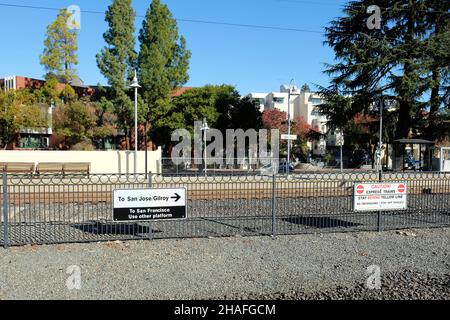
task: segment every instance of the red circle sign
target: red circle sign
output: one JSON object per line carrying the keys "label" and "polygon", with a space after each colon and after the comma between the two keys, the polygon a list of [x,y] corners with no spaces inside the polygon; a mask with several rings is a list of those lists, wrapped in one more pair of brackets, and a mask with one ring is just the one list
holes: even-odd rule
{"label": "red circle sign", "polygon": [[364,191],[364,186],[362,185],[358,185],[356,189],[356,190],[358,194],[362,194]]}
{"label": "red circle sign", "polygon": [[405,192],[406,188],[404,184],[400,184],[398,187],[398,192],[401,193]]}

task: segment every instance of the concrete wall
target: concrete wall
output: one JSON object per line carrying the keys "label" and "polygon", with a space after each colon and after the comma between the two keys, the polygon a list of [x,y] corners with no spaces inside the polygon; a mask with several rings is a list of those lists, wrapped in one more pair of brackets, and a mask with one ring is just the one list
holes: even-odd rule
{"label": "concrete wall", "polygon": [[[135,158],[134,151],[25,151],[16,150],[12,151],[0,151],[0,162],[34,162],[36,166],[40,162],[91,162],[91,173],[95,174],[100,173],[130,174],[134,173],[134,160]],[[156,151],[148,151],[148,171],[155,173],[161,173],[161,161],[162,153],[160,148]],[[138,151],[137,160],[136,173],[145,173],[145,151]]]}

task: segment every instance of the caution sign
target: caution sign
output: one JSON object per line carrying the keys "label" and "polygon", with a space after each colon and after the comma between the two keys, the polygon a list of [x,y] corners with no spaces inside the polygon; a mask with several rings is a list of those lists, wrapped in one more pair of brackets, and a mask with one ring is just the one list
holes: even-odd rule
{"label": "caution sign", "polygon": [[186,188],[172,188],[168,189],[139,189],[113,190],[113,221],[119,222],[122,221],[145,221],[160,220],[183,219],[187,218],[187,209]]}
{"label": "caution sign", "polygon": [[390,210],[403,210],[407,209],[407,187],[406,183],[356,183],[354,186],[354,211],[367,211]]}

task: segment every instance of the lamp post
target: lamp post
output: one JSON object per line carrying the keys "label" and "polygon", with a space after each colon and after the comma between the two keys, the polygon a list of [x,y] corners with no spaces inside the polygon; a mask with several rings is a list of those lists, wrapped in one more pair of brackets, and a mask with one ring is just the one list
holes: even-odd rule
{"label": "lamp post", "polygon": [[338,146],[339,144],[340,148],[340,171],[342,174],[343,170],[343,151],[344,139],[344,135],[343,130],[338,130],[340,131],[336,132],[336,141]]}
{"label": "lamp post", "polygon": [[135,113],[135,148],[134,167],[134,174],[136,174],[137,161],[138,143],[138,100],[137,96],[138,92],[138,88],[142,88],[141,87],[138,82],[136,69],[135,72],[133,80],[131,86],[130,84],[130,88],[134,88],[134,93],[135,99],[134,103]]}
{"label": "lamp post", "polygon": [[204,161],[205,161],[204,165],[204,169],[205,177],[207,176],[207,162],[206,153],[207,139],[206,134],[209,129],[206,118],[204,118],[203,121],[201,129],[203,132],[204,150]]}
{"label": "lamp post", "polygon": [[384,98],[385,97],[381,96],[380,100],[380,116],[379,135],[379,146],[377,152],[378,167],[379,177],[381,181],[382,169],[381,156],[382,148],[383,140],[382,142],[383,123],[383,116],[384,102]]}
{"label": "lamp post", "polygon": [[[292,83],[296,83],[294,81],[294,79],[291,79],[288,90],[288,134],[290,139],[291,131],[291,123],[290,104],[290,99],[291,95]],[[292,140],[288,139],[287,144],[287,156],[286,173],[289,174],[290,170],[290,157],[291,145],[291,141]]]}

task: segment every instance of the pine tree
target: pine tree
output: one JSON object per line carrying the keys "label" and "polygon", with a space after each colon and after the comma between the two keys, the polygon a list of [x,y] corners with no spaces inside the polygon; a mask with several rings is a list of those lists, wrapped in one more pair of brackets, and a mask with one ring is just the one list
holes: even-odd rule
{"label": "pine tree", "polygon": [[450,87],[448,86],[450,78],[450,2],[437,0],[428,0],[430,13],[427,17],[427,22],[431,33],[426,48],[426,53],[428,58],[426,61],[426,67],[428,67],[429,73],[430,100],[429,104],[430,108],[428,119],[428,126],[426,129],[426,137],[433,141],[446,135],[448,136],[450,130],[447,122],[446,115],[450,108],[450,102],[447,100],[450,94]]}
{"label": "pine tree", "polygon": [[44,42],[44,51],[40,58],[40,62],[51,76],[63,77],[66,84],[69,84],[76,72],[74,66],[78,64],[77,49],[78,51],[77,38],[77,31],[69,28],[67,22],[71,16],[71,13],[65,9],[61,9],[58,14],[56,20],[47,27],[46,38]]}
{"label": "pine tree", "polygon": [[[167,6],[163,4],[158,0],[153,0],[147,12],[139,33],[140,49],[138,60],[139,77],[142,87],[142,93],[144,100],[148,107],[152,125],[151,132],[153,137],[161,137],[161,132],[166,132],[166,124],[165,117],[168,116],[171,109],[170,102],[172,90],[178,88],[188,81],[189,78],[187,73],[189,66],[189,61],[191,54],[186,47],[186,42],[184,38],[179,36],[176,22]],[[170,140],[170,136],[164,140]],[[162,143],[165,141],[156,141]]]}
{"label": "pine tree", "polygon": [[[360,108],[354,112],[370,114],[370,106],[376,104],[382,94],[389,95],[391,99],[396,101],[398,120],[395,132],[395,139],[410,137],[411,132],[415,135],[420,135],[424,129],[421,123],[424,112],[430,104],[435,105],[440,103],[423,101],[424,96],[435,86],[442,86],[441,78],[430,81],[430,76],[433,72],[430,67],[436,61],[441,67],[443,64],[430,53],[430,35],[436,28],[437,19],[432,19],[437,7],[431,5],[438,0],[362,0],[353,1],[346,5],[344,12],[345,16],[331,22],[331,26],[326,29],[327,35],[326,43],[333,48],[339,61],[335,64],[327,66],[326,73],[333,76],[331,86],[344,94],[360,95],[355,101],[366,99],[368,103],[354,104]],[[370,30],[366,24],[369,15],[365,12],[370,5],[378,5],[382,10],[381,14],[382,22],[381,29]],[[440,52],[449,51],[449,43],[435,36],[432,44],[444,46]],[[435,93],[432,97],[436,98],[439,94]],[[441,6],[440,11],[446,9]]]}
{"label": "pine tree", "polygon": [[133,102],[129,95],[127,87],[130,83],[133,76],[136,65],[137,54],[134,49],[135,45],[134,30],[135,12],[132,7],[131,0],[114,0],[106,12],[105,20],[108,24],[109,28],[103,35],[106,45],[97,56],[97,64],[101,72],[107,80],[113,91],[113,102],[115,106],[115,112],[118,118],[118,122],[121,128],[125,129],[126,135],[129,139],[129,144],[131,147],[131,139],[128,134],[133,124]]}

